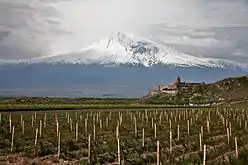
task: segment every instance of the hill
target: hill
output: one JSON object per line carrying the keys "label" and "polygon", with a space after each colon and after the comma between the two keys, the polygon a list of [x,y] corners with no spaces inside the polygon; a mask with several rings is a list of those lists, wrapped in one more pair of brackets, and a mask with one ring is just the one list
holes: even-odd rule
{"label": "hill", "polygon": [[247,102],[248,102],[248,76],[244,76],[240,77],[236,77],[228,78],[209,84],[201,84],[196,86],[192,86],[185,88],[179,89],[177,94],[173,95],[160,92],[157,94],[150,96],[148,95],[142,98],[142,102],[150,103],[177,104],[190,104],[194,105],[205,104],[221,104],[230,105],[243,104]]}

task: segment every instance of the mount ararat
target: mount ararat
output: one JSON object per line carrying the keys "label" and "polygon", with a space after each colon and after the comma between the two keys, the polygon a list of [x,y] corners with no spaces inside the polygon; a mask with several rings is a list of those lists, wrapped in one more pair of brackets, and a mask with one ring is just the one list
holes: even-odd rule
{"label": "mount ararat", "polygon": [[118,32],[111,36],[97,42],[77,52],[67,54],[48,56],[26,60],[12,61],[0,60],[0,95],[21,96],[19,95],[36,96],[73,96],[77,97],[92,96],[136,97],[144,95],[151,88],[156,86],[161,83],[170,83],[178,76],[187,81],[199,81],[212,82],[226,77],[243,75],[247,73],[248,67],[245,65],[231,61],[213,58],[202,58],[180,52],[166,45],[161,45],[150,40],[132,35],[128,33]]}

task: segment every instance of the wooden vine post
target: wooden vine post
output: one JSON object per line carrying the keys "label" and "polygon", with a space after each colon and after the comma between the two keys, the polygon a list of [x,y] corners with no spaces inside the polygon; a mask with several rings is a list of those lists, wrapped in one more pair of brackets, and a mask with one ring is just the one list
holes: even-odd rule
{"label": "wooden vine post", "polygon": [[146,110],[146,115],[145,116],[147,125],[149,122],[149,118]]}
{"label": "wooden vine post", "polygon": [[145,145],[145,131],[143,127],[142,132],[142,147],[146,146]]}
{"label": "wooden vine post", "polygon": [[96,128],[94,123],[93,128],[93,136],[95,142],[96,136]]}
{"label": "wooden vine post", "polygon": [[87,127],[88,123],[87,122],[87,118],[85,118],[85,134],[87,134]]}
{"label": "wooden vine post", "polygon": [[111,120],[112,116],[112,111],[110,111],[109,114],[109,120]]}
{"label": "wooden vine post", "polygon": [[58,158],[60,157],[60,153],[61,149],[60,150],[61,142],[61,133],[59,131],[58,138],[58,150],[57,154]]}
{"label": "wooden vine post", "polygon": [[42,120],[40,120],[40,130],[39,128],[40,133],[39,136],[42,137]]}
{"label": "wooden vine post", "polygon": [[199,143],[200,151],[202,151],[202,135],[201,137],[202,134],[200,132],[199,137]]}
{"label": "wooden vine post", "polygon": [[247,120],[245,120],[245,131],[247,131]]}
{"label": "wooden vine post", "polygon": [[102,122],[101,118],[99,122],[100,128],[101,130],[102,128]]}
{"label": "wooden vine post", "polygon": [[88,163],[91,164],[91,134],[89,134],[88,137]]}
{"label": "wooden vine post", "polygon": [[208,134],[210,134],[210,123],[208,119],[207,121],[207,126]]}
{"label": "wooden vine post", "polygon": [[22,133],[24,136],[25,132],[25,124],[23,120],[22,122]]}
{"label": "wooden vine post", "polygon": [[13,152],[14,142],[15,128],[15,127],[14,125],[12,129],[12,133],[11,146],[11,152]]}
{"label": "wooden vine post", "polygon": [[20,122],[22,126],[23,120],[23,115],[22,113],[20,118],[21,120],[22,121]]}
{"label": "wooden vine post", "polygon": [[116,129],[116,139],[120,138],[119,137],[119,126],[117,124]]}
{"label": "wooden vine post", "polygon": [[170,154],[172,154],[172,131],[170,131]]}
{"label": "wooden vine post", "polygon": [[130,117],[132,123],[133,121],[133,117],[132,112],[130,112]]}
{"label": "wooden vine post", "polygon": [[47,113],[45,113],[44,116],[44,127],[48,126],[47,125]]}
{"label": "wooden vine post", "polygon": [[179,142],[180,138],[180,125],[177,125],[177,139]]}
{"label": "wooden vine post", "polygon": [[12,123],[11,114],[9,114],[9,128],[10,134],[12,131]]}
{"label": "wooden vine post", "polygon": [[154,125],[154,136],[156,140],[157,137],[157,131],[156,122]]}
{"label": "wooden vine post", "polygon": [[204,145],[204,149],[203,158],[203,165],[206,165],[206,145]]}
{"label": "wooden vine post", "polygon": [[228,145],[230,143],[230,139],[229,128],[227,126],[226,131],[227,129],[227,139]]}
{"label": "wooden vine post", "polygon": [[72,118],[70,118],[70,130],[72,131],[73,128],[72,123]]}
{"label": "wooden vine post", "polygon": [[96,120],[98,124],[99,118],[99,114],[97,112],[96,116]]}
{"label": "wooden vine post", "polygon": [[71,114],[67,113],[67,122],[69,125],[70,121],[70,115]]}
{"label": "wooden vine post", "polygon": [[59,122],[57,122],[56,125],[56,134],[58,138],[59,135]]}
{"label": "wooden vine post", "polygon": [[141,120],[143,124],[144,121],[144,114],[142,112]]}
{"label": "wooden vine post", "polygon": [[137,137],[137,124],[136,117],[134,117],[134,122],[135,126],[134,124],[135,130],[135,137]]}
{"label": "wooden vine post", "polygon": [[78,123],[76,123],[76,141],[78,141]]}
{"label": "wooden vine post", "polygon": [[38,135],[38,128],[36,128],[35,141],[35,149],[34,153],[36,154],[37,147]]}
{"label": "wooden vine post", "polygon": [[211,118],[210,112],[211,113],[212,112],[208,111],[208,118],[210,122]]}
{"label": "wooden vine post", "polygon": [[118,165],[121,165],[121,159],[120,146],[120,139],[118,137],[117,142],[117,149],[118,161]]}
{"label": "wooden vine post", "polygon": [[157,165],[160,165],[160,159],[159,155],[160,157],[159,145],[159,141],[157,141],[157,154],[156,152],[157,160]]}
{"label": "wooden vine post", "polygon": [[55,117],[55,121],[58,122],[58,116],[56,112]]}
{"label": "wooden vine post", "polygon": [[188,119],[187,122],[187,130],[189,136],[190,130],[190,124]]}
{"label": "wooden vine post", "polygon": [[36,128],[35,141],[35,146],[36,148],[38,137],[38,128]]}
{"label": "wooden vine post", "polygon": [[106,117],[106,129],[108,126],[108,117]]}
{"label": "wooden vine post", "polygon": [[239,156],[238,149],[237,138],[235,136],[235,156],[238,157]]}
{"label": "wooden vine post", "polygon": [[242,120],[243,119],[239,118],[239,123],[241,129],[242,126]]}
{"label": "wooden vine post", "polygon": [[32,122],[31,120],[32,124],[32,128],[34,125],[34,115],[32,115]]}
{"label": "wooden vine post", "polygon": [[119,116],[119,123],[121,127],[122,124],[122,112]]}
{"label": "wooden vine post", "polygon": [[229,122],[229,135],[232,136],[232,129],[231,122]]}

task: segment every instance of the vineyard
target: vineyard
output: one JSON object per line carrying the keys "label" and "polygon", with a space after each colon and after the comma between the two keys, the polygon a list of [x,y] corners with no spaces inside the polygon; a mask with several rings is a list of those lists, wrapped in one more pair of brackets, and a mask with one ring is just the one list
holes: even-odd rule
{"label": "vineyard", "polygon": [[248,160],[248,130],[247,125],[248,113],[245,109],[237,108],[188,108],[158,109],[140,110],[106,110],[62,111],[32,112],[0,113],[0,164],[124,164],[128,165],[135,164],[210,164],[247,164]]}

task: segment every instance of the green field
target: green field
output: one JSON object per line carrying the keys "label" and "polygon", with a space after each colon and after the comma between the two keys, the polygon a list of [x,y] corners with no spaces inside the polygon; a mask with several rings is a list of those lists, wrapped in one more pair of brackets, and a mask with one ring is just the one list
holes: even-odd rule
{"label": "green field", "polygon": [[190,107],[187,105],[179,105],[157,104],[151,104],[141,103],[139,99],[135,99],[109,98],[104,99],[102,98],[42,98],[36,97],[38,98],[0,98],[0,111],[6,111],[29,110],[79,110],[92,109],[90,110],[105,109],[140,109],[161,108],[165,108],[186,107]]}
{"label": "green field", "polygon": [[160,104],[162,105],[152,104],[0,104],[0,111],[6,111],[31,110],[31,111],[36,110],[92,110],[115,109],[145,109],[164,108],[176,108],[187,107],[189,108],[191,106],[185,105],[166,105]]}
{"label": "green field", "polygon": [[[118,162],[117,143],[117,136],[120,143],[120,158],[122,163],[129,164],[155,164],[157,161],[157,143],[159,140],[159,162],[163,164],[201,164],[203,161],[203,149],[206,144],[206,164],[246,164],[248,159],[247,145],[248,137],[247,121],[248,117],[248,113],[244,109],[238,108],[234,109],[214,108],[183,108],[179,109],[155,108],[153,109],[137,109],[133,110],[123,109],[86,110],[78,111],[43,111],[15,112],[11,113],[1,112],[0,133],[0,164],[23,163],[30,164],[34,163],[39,164],[47,164],[51,163],[64,164],[90,164],[105,164]],[[58,148],[57,123],[59,123],[58,131],[61,138],[59,157],[58,156]],[[88,157],[89,139],[89,135],[91,136],[90,149],[90,158]],[[235,152],[235,136],[237,141],[238,156]],[[228,143],[227,129],[230,133],[229,144]],[[202,139],[200,148],[199,134],[201,134]],[[35,144],[36,129],[37,131],[37,144]],[[119,135],[116,135],[118,125]],[[170,131],[173,135],[170,141]],[[143,128],[144,130],[144,139],[143,136]]]}

